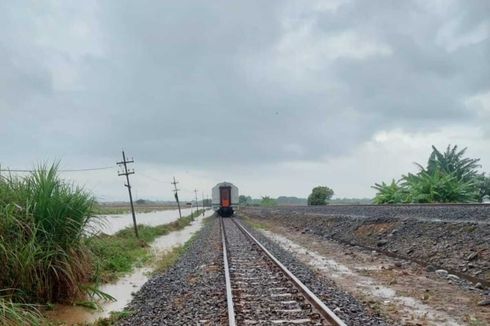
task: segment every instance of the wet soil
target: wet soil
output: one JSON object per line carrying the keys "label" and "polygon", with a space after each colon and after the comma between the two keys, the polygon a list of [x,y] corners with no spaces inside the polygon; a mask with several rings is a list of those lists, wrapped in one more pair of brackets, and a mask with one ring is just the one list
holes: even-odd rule
{"label": "wet soil", "polygon": [[[366,303],[373,309],[393,320],[397,320],[400,325],[490,325],[490,307],[477,305],[484,298],[483,291],[470,286],[464,287],[438,275],[432,272],[427,272],[424,267],[415,263],[394,258],[355,246],[351,246],[328,240],[313,234],[306,234],[299,232],[293,228],[284,227],[273,221],[261,219],[249,219],[252,224],[264,226],[267,230],[262,230],[263,234],[283,247],[304,263],[313,268],[318,273],[330,278],[341,288]],[[377,227],[391,229],[392,225],[386,224]]]}

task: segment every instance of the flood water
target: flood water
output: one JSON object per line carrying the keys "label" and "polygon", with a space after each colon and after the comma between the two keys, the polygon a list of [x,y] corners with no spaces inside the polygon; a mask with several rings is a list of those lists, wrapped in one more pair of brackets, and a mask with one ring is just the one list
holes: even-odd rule
{"label": "flood water", "polygon": [[[90,227],[90,232],[100,232],[108,234],[113,234],[122,229],[133,226],[132,214],[107,215],[100,215],[99,217]],[[153,226],[165,224],[175,221],[179,218],[178,208],[174,210],[165,210],[146,213],[137,213],[136,216],[137,224],[143,224]],[[183,216],[191,215],[191,208],[184,208],[181,211]]]}
{"label": "flood water", "polygon": [[[98,319],[108,317],[111,312],[122,311],[124,308],[132,299],[133,294],[138,291],[149,278],[152,271],[151,265],[134,269],[132,273],[120,279],[114,283],[105,284],[100,286],[99,289],[115,298],[117,301],[109,302],[100,302],[101,310],[96,311],[81,307],[65,305],[57,305],[54,310],[47,313],[48,319],[62,322],[67,325],[93,322]],[[207,210],[204,216],[200,216],[188,226],[181,230],[172,232],[156,239],[151,244],[151,249],[153,253],[157,258],[174,247],[182,245],[191,238],[192,235],[202,227],[203,219],[213,214],[214,210]],[[174,221],[171,219],[152,225],[165,224]],[[115,227],[110,229],[113,233],[119,230]],[[124,228],[123,223],[119,223],[118,227]],[[156,218],[152,216],[148,219],[154,221]],[[191,212],[185,213],[183,209],[183,214],[187,215]],[[130,222],[132,223],[131,216],[129,214]],[[140,214],[140,215],[153,214],[153,213]]]}

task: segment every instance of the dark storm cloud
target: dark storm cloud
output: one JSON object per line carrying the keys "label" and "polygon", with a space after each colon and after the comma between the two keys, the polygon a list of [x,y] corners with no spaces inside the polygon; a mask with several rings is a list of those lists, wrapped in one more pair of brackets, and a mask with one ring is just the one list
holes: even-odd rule
{"label": "dark storm cloud", "polygon": [[403,2],[381,1],[341,1],[336,10],[323,9],[319,2],[257,1],[104,1],[73,4],[57,3],[41,6],[35,3],[17,4],[0,11],[0,19],[7,27],[0,32],[0,110],[8,119],[2,120],[0,134],[14,139],[0,151],[17,162],[81,156],[111,158],[122,147],[129,149],[140,161],[203,166],[244,162],[248,164],[301,160],[315,160],[348,153],[382,129],[400,128],[411,131],[431,129],[445,124],[473,122],[477,114],[465,107],[464,99],[489,90],[489,1],[463,1],[437,6],[425,1]]}

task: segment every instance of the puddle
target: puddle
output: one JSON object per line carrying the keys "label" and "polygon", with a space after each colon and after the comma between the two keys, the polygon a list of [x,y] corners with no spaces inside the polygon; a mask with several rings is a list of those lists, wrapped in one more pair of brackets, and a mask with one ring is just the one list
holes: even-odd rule
{"label": "puddle", "polygon": [[266,236],[294,255],[303,262],[326,275],[338,283],[350,287],[355,287],[386,304],[394,305],[399,311],[399,318],[405,322],[412,322],[416,318],[433,325],[437,325],[442,323],[449,326],[458,326],[460,324],[445,313],[434,309],[428,305],[415,298],[401,295],[398,295],[395,289],[382,285],[373,278],[359,274],[356,270],[350,268],[338,262],[333,259],[327,258],[296,243],[281,235],[265,230],[259,230]]}
{"label": "puddle", "polygon": [[[108,234],[113,234],[122,229],[133,226],[132,214],[119,214],[117,215],[99,215],[100,218],[89,227],[91,232],[100,232]],[[136,219],[138,224],[143,224],[153,226],[165,224],[175,221],[179,218],[179,214],[178,210],[163,210],[161,211],[157,211],[146,213],[136,213]],[[191,208],[186,208],[182,210],[182,216],[186,216],[191,214]]]}
{"label": "puddle", "polygon": [[[101,303],[101,311],[95,311],[82,307],[62,305],[57,305],[54,310],[46,313],[49,319],[62,322],[66,325],[71,325],[79,323],[88,323],[93,322],[98,319],[108,317],[111,312],[120,311],[132,300],[132,295],[136,292],[148,281],[152,268],[150,267],[141,267],[133,270],[133,272],[113,283],[104,284],[99,287],[100,290],[114,297],[117,300],[113,302],[105,302]],[[151,244],[151,250],[157,256],[161,255],[173,247],[183,245],[197,231],[202,227],[203,219],[214,214],[214,210],[207,210],[204,216],[200,216],[188,226],[181,230],[172,232],[156,239]],[[169,222],[163,222],[162,224]]]}

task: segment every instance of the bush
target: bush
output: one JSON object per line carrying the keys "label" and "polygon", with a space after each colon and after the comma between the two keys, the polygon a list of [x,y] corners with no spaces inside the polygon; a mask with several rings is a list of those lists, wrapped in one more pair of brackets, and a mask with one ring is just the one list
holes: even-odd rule
{"label": "bush", "polygon": [[391,183],[387,185],[384,181],[380,184],[376,183],[372,188],[376,189],[378,192],[376,196],[373,201],[376,204],[390,204],[410,202],[410,195],[407,189],[401,185],[393,179]]}
{"label": "bush", "polygon": [[260,206],[267,207],[277,206],[277,203],[275,199],[268,196],[263,196],[260,202]]}
{"label": "bush", "polygon": [[477,171],[479,159],[465,158],[464,156],[466,148],[460,151],[457,150],[457,146],[448,146],[445,152],[440,152],[436,147],[432,146],[433,150],[430,156],[426,167],[416,163],[419,168],[419,173],[404,175],[400,181],[396,182],[393,180],[391,184],[377,183],[372,187],[378,191],[374,199],[375,204],[414,203],[445,203],[458,202],[462,203],[482,201],[487,193],[487,185],[485,176]]}
{"label": "bush", "polygon": [[478,190],[473,180],[464,181],[460,179],[453,173],[445,173],[437,169],[430,173],[425,170],[415,175],[411,174],[404,176],[404,180],[405,188],[408,189],[409,197],[413,203],[429,203],[474,202],[478,201]]}

